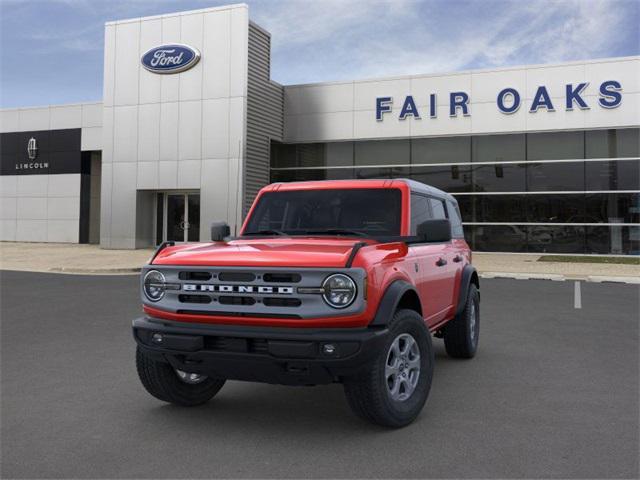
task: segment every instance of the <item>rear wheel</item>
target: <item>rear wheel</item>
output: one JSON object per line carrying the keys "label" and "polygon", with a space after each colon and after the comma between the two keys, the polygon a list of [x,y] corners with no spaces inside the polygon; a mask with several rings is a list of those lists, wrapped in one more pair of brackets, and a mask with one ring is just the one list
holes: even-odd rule
{"label": "rear wheel", "polygon": [[433,376],[434,355],[432,347],[430,334],[421,315],[412,310],[400,310],[395,314],[390,326],[390,334],[385,346],[366,369],[357,377],[345,379],[344,384],[345,393],[349,404],[356,414],[374,423],[389,427],[402,427],[412,422],[420,413],[428,396]]}
{"label": "rear wheel", "polygon": [[160,400],[182,406],[194,406],[204,404],[217,394],[224,384],[226,380],[209,378],[203,375],[177,370],[167,363],[155,360],[149,357],[138,347],[136,351],[136,361],[137,371],[142,384],[149,393]]}
{"label": "rear wheel", "polygon": [[472,358],[476,353],[478,344],[480,323],[479,298],[479,293],[475,284],[471,284],[467,296],[467,302],[463,311],[453,320],[448,323],[444,329],[444,338],[445,348],[449,356],[456,358]]}

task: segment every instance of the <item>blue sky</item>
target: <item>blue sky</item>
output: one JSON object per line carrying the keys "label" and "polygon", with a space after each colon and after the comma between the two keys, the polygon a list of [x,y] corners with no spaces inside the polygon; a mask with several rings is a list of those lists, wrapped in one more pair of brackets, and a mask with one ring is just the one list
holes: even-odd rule
{"label": "blue sky", "polygon": [[[314,0],[249,0],[250,18],[272,33],[272,78],[280,83],[289,84],[410,74],[446,72],[478,68],[566,61],[640,54],[640,0],[566,0],[562,1],[532,0],[493,1],[485,0]],[[228,1],[170,0],[0,0],[0,107],[28,106],[102,100],[103,25],[106,21],[195,9],[238,2]]]}

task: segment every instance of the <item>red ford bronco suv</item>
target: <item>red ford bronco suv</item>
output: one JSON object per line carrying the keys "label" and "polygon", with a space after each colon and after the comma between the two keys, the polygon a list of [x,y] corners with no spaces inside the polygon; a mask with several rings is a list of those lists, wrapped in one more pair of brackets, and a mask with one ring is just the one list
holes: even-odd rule
{"label": "red ford bronco suv", "polygon": [[411,180],[387,180],[321,181],[269,185],[260,191],[238,236],[232,239],[225,223],[211,225],[211,243],[161,245],[141,273],[141,295],[145,316],[133,321],[133,334],[137,344],[137,369],[141,382],[150,394],[163,401],[189,406],[205,403],[219,391],[227,379],[294,385],[343,383],[347,399],[355,413],[372,422],[396,428],[412,422],[423,408],[431,386],[434,364],[431,334],[443,340],[449,356],[471,358],[476,353],[479,331],[479,282],[463,232],[457,201],[449,194]]}

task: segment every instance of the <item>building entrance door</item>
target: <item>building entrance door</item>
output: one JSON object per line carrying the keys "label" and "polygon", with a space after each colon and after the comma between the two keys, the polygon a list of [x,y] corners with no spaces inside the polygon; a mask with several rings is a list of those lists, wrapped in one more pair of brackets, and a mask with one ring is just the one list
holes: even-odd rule
{"label": "building entrance door", "polygon": [[200,195],[197,193],[165,193],[163,196],[164,209],[165,214],[163,219],[164,229],[164,240],[169,241],[180,242],[199,241],[200,237]]}

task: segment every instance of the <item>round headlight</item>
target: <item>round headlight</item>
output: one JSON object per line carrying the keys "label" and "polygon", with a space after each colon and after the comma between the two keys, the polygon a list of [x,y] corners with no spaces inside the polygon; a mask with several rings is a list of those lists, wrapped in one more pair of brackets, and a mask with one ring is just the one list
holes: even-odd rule
{"label": "round headlight", "polygon": [[346,308],[353,302],[356,296],[357,290],[355,283],[349,276],[342,274],[333,274],[326,278],[322,285],[324,290],[323,297],[326,302],[333,308]]}
{"label": "round headlight", "polygon": [[144,278],[143,285],[143,290],[146,297],[151,301],[156,302],[160,300],[164,296],[165,292],[165,279],[164,275],[160,271],[152,270],[147,272]]}

